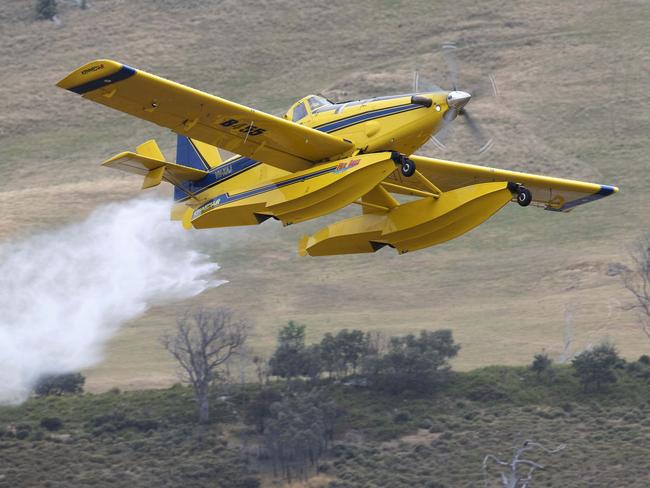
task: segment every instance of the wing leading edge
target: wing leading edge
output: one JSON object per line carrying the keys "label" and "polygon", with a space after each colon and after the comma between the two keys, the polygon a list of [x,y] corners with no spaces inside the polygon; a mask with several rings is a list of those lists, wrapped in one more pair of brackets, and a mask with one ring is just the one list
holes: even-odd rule
{"label": "wing leading edge", "polygon": [[344,158],[353,151],[353,145],[349,142],[331,135],[292,122],[179,84],[111,60],[95,60],[77,69],[58,82],[57,86],[81,95],[85,98],[167,128],[177,133],[266,163],[288,171],[297,171],[307,169],[317,162]]}
{"label": "wing leading edge", "polygon": [[[579,205],[603,198],[617,192],[618,187],[585,182],[498,169],[476,165],[436,159],[413,155],[409,157],[416,163],[417,170],[443,191],[448,191],[470,185],[480,183],[504,181],[522,184],[532,192],[533,202],[544,205],[545,209],[553,211],[567,212]],[[387,180],[405,187],[423,191],[429,190],[420,182],[414,178],[405,179],[399,171],[395,171]],[[392,192],[402,193],[397,189]]]}

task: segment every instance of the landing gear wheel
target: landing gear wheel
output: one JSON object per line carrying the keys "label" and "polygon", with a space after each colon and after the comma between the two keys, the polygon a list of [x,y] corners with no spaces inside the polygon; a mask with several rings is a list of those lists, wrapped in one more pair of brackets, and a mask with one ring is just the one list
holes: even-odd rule
{"label": "landing gear wheel", "polygon": [[404,157],[402,160],[401,165],[401,173],[406,177],[410,177],[414,174],[416,170],[416,166],[414,162],[408,158]]}
{"label": "landing gear wheel", "polygon": [[520,206],[525,207],[529,205],[532,201],[532,193],[526,187],[520,186],[517,193],[517,202]]}

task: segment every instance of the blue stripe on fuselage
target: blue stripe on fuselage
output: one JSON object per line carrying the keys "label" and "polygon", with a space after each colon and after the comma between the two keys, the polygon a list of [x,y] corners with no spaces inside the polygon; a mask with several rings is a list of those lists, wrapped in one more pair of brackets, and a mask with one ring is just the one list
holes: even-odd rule
{"label": "blue stripe on fuselage", "polygon": [[197,216],[201,214],[201,209],[207,206],[215,207],[253,196],[287,186],[296,183],[308,180],[325,174],[334,172],[337,170],[337,166],[333,166],[315,172],[286,180],[276,183],[269,184],[250,190],[233,195],[226,193],[220,195],[210,200],[194,211],[193,216]]}
{"label": "blue stripe on fuselage", "polygon": [[194,181],[186,181],[182,182],[180,187],[175,186],[174,193],[174,197],[175,201],[180,201],[189,198],[189,194],[196,194],[205,190],[261,163],[260,162],[246,157],[239,157],[231,161],[223,164],[216,167],[201,179]]}
{"label": "blue stripe on fuselage", "polygon": [[408,104],[374,110],[351,116],[331,122],[318,126],[313,128],[317,130],[329,133],[369,120],[395,114],[420,108],[423,108],[423,105],[413,104]]}
{"label": "blue stripe on fuselage", "polygon": [[[182,201],[189,198],[187,191],[196,194],[224,181],[229,178],[246,170],[260,163],[249,158],[241,157],[231,162],[218,166],[202,179],[192,182],[183,182],[183,189],[175,187],[174,197],[175,201]],[[318,126],[313,128],[323,132],[333,132],[366,121],[420,108],[424,106],[411,103],[380,109],[378,109],[359,114]],[[221,170],[228,170],[228,175],[218,175]],[[226,165],[234,165],[233,172],[226,169]],[[216,172],[217,176],[213,176]]]}

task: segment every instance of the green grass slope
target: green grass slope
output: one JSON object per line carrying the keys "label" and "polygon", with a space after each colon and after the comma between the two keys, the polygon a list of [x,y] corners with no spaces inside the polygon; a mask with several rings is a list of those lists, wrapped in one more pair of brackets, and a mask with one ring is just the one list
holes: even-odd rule
{"label": "green grass slope", "polygon": [[127,326],[109,345],[104,362],[88,374],[92,388],[163,386],[174,380],[174,369],[155,339],[171,326],[178,310],[197,305],[227,305],[245,313],[258,324],[253,346],[264,355],[279,326],[291,318],[308,323],[313,335],[345,327],[371,328],[396,333],[425,328],[451,327],[465,353],[455,366],[465,368],[497,363],[520,364],[543,348],[555,355],[563,349],[564,322],[573,324],[575,350],[608,337],[632,358],[650,349],[649,341],[638,331],[634,314],[621,310],[628,300],[617,276],[608,276],[609,263],[625,260],[627,247],[649,225],[647,139],[650,128],[650,96],[646,91],[650,63],[649,4],[640,1],[512,2],[499,0],[446,2],[373,0],[368,2],[257,2],[247,1],[95,0],[85,12],[68,5],[61,6],[61,26],[33,19],[33,4],[14,0],[0,4],[2,82],[0,120],[0,236],[12,239],[84,217],[99,203],[136,196],[140,181],[97,168],[97,162],[154,136],[170,154],[175,140],[168,131],[88,103],[53,86],[55,82],[76,66],[98,57],[114,58],[167,78],[278,114],[303,94],[317,92],[348,98],[410,90],[416,67],[422,79],[449,85],[439,45],[450,40],[457,42],[462,86],[472,87],[494,74],[501,97],[474,100],[470,108],[496,143],[492,150],[480,156],[465,127],[457,126],[447,151],[441,153],[431,144],[421,150],[425,154],[559,176],[583,178],[622,187],[620,194],[561,215],[511,206],[466,236],[435,248],[399,257],[386,250],[375,255],[309,259],[296,256],[296,240],[335,217],[283,229],[270,223],[254,229],[208,231],[210,253],[223,266],[220,275],[231,282],[185,303],[156,308]]}
{"label": "green grass slope", "polygon": [[[527,368],[492,367],[454,375],[453,381],[434,395],[393,397],[345,386],[324,386],[326,393],[335,399],[340,411],[332,453],[319,461],[321,473],[308,483],[290,485],[335,488],[409,487],[454,488],[483,486],[482,460],[487,453],[509,461],[513,447],[530,438],[551,448],[565,442],[567,449],[556,456],[533,451],[528,457],[548,467],[535,475],[535,485],[542,486],[642,488],[648,486],[650,467],[646,449],[650,439],[648,382],[624,371],[618,371],[619,382],[601,394],[584,394],[569,368],[558,368],[554,382],[539,381]],[[258,441],[251,427],[241,424],[242,412],[258,386],[248,385],[245,389],[231,388],[226,397],[215,398],[225,392],[214,392],[212,414],[214,422],[201,435],[196,426],[191,391],[178,385],[169,389],[63,397],[33,398],[20,407],[0,407],[0,487],[79,487],[110,488],[137,486],[249,487],[253,478],[262,479],[262,487],[286,486],[281,479],[273,478],[270,464],[258,458]],[[62,425],[52,432],[41,425],[42,419],[58,418]],[[499,486],[496,477],[498,470],[491,467],[491,486]]]}

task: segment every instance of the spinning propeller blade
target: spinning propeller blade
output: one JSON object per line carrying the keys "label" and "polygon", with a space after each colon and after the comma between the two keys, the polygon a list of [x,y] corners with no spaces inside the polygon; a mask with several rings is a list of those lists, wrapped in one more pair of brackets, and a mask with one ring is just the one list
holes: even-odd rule
{"label": "spinning propeller blade", "polygon": [[[469,93],[459,90],[459,76],[457,46],[454,42],[445,42],[442,46],[442,54],[448,69],[449,80],[452,84],[452,90],[449,94],[448,99],[449,108],[443,118],[443,124],[436,134],[429,139],[442,150],[446,149],[446,142],[452,132],[452,121],[459,116],[479,145],[479,153],[484,153],[493,146],[493,140],[485,134],[476,118],[472,117],[465,107],[470,98],[477,99],[483,99],[490,96],[495,98],[499,96],[495,78],[491,73],[488,77],[489,83],[483,82],[474,87]],[[414,86],[420,89],[424,88],[420,75],[417,70],[414,77]]]}
{"label": "spinning propeller blade", "polygon": [[452,83],[452,90],[455,91],[457,90],[458,82],[458,60],[456,52],[456,44],[453,42],[447,42],[442,45],[442,50],[444,58],[448,68],[448,72]]}

